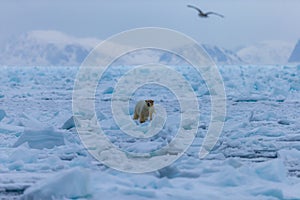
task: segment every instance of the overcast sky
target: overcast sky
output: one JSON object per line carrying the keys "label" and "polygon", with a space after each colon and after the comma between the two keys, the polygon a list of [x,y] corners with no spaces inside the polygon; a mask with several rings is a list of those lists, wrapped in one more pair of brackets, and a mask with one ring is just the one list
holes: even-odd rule
{"label": "overcast sky", "polygon": [[[300,15],[300,0],[105,0],[60,0],[0,0],[0,43],[2,43],[12,36],[17,36],[28,31],[35,30],[57,30],[72,35],[82,37],[95,37],[100,39],[104,39],[114,34],[133,28],[151,26],[169,28],[182,32],[202,43],[213,44],[229,48],[233,48],[266,40],[281,40],[291,42],[296,42],[300,37],[300,27],[299,23]],[[205,19],[199,18],[196,11],[186,6],[188,4],[198,6],[204,11],[214,11],[225,15],[225,19],[215,16]]]}

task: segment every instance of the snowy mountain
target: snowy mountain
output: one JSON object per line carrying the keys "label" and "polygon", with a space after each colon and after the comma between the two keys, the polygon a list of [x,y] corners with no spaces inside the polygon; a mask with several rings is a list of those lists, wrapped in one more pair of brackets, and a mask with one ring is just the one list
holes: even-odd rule
{"label": "snowy mountain", "polygon": [[295,45],[294,49],[291,54],[288,61],[291,62],[300,62],[300,39],[296,45]]}
{"label": "snowy mountain", "polygon": [[215,46],[204,44],[202,46],[212,58],[215,62],[219,63],[228,64],[238,64],[243,63],[243,60],[234,52],[233,51]]}
{"label": "snowy mountain", "polygon": [[[101,42],[101,40],[94,38],[80,38],[68,35],[62,32],[49,30],[51,31],[32,31],[12,39],[6,43],[4,47],[0,48],[0,66],[77,66],[81,64],[84,59],[95,46]],[[293,51],[294,44],[282,41],[263,41],[250,46],[243,47],[236,52],[213,45],[202,44],[202,46],[215,62],[220,65],[233,64],[241,64],[245,63],[252,64],[285,64],[289,62],[296,62],[300,60],[300,40]],[[146,49],[144,50],[130,53],[123,57],[117,60],[115,64],[128,65],[142,64],[148,62],[159,62],[167,64],[182,64],[182,60],[177,56],[167,52],[163,53],[157,50]],[[186,50],[183,46],[178,52]]]}
{"label": "snowy mountain", "polygon": [[293,48],[293,44],[291,43],[286,42],[282,41],[263,41],[247,47],[240,49],[237,53],[237,54],[245,63],[252,64],[285,64],[289,61],[288,60]]}
{"label": "snowy mountain", "polygon": [[[88,38],[78,38],[56,31],[32,31],[18,37],[11,39],[1,51],[0,58],[0,65],[15,66],[57,66],[76,66],[80,64],[92,49],[95,46],[100,43],[100,39]],[[158,51],[148,50],[144,50],[142,51],[128,54],[125,58],[119,59],[117,63],[125,65],[138,64],[144,63],[147,61],[157,61],[170,64],[176,64],[180,63],[179,59],[177,56],[167,53],[163,53]],[[235,64],[240,63],[243,61],[233,52],[216,46],[208,45],[203,45],[203,47],[217,64]]]}
{"label": "snowy mountain", "polygon": [[[115,62],[116,65],[138,65],[143,64],[149,62],[149,63],[158,62],[164,64],[179,65],[183,65],[188,64],[182,58],[176,55],[169,52],[164,51],[155,49],[144,49],[146,50],[141,50],[134,52],[129,53]],[[239,64],[243,62],[235,53],[229,50],[217,47],[212,45],[202,44],[202,48],[206,51],[214,62],[221,65],[224,64]],[[183,47],[175,50],[178,52],[182,52],[189,51],[189,48]],[[187,54],[196,54],[192,51]]]}
{"label": "snowy mountain", "polygon": [[17,66],[26,66],[39,65],[37,66],[77,65],[82,62],[90,50],[94,46],[99,43],[99,40],[90,38],[86,39],[78,38],[67,35],[57,31],[34,31],[24,34],[17,38],[13,38],[9,41],[3,49],[0,56],[0,65]]}

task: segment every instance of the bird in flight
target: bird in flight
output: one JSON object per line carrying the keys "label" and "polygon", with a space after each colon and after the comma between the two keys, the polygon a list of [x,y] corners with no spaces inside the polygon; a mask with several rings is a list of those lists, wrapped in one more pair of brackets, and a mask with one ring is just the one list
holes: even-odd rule
{"label": "bird in flight", "polygon": [[224,16],[220,14],[213,12],[207,12],[205,13],[195,6],[191,5],[188,5],[186,6],[197,10],[198,11],[198,15],[199,17],[203,17],[206,18],[210,16],[208,15],[214,14],[212,15],[216,15],[220,17],[224,18]]}

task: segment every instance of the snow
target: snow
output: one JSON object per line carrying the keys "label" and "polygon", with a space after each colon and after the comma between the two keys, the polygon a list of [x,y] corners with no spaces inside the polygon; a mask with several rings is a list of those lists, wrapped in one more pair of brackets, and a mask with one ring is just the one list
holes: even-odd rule
{"label": "snow", "polygon": [[[77,133],[72,115],[72,90],[78,67],[2,67],[0,75],[0,103],[0,199],[7,199],[142,199],[280,199],[300,199],[300,127],[298,122],[300,118],[300,80],[300,66],[266,66],[228,65],[219,67],[225,86],[227,97],[227,114],[222,134],[214,148],[206,158],[199,159],[198,154],[209,125],[211,103],[209,93],[202,79],[190,68],[176,67],[191,84],[198,98],[200,113],[199,129],[195,139],[186,152],[171,165],[153,172],[138,174],[125,173],[109,168],[92,157],[83,145]],[[166,111],[167,118],[161,131],[149,138],[137,138],[123,134],[112,116],[110,101],[116,81],[128,69],[124,67],[116,67],[106,72],[105,78],[100,81],[96,93],[96,109],[97,119],[110,141],[121,150],[136,153],[153,152],[167,145],[172,141],[179,126],[180,106],[174,94],[164,87],[149,85],[137,89],[130,99],[128,113],[132,115],[135,101],[151,96]],[[147,130],[150,122],[137,126],[139,130]],[[160,108],[156,114],[160,114]],[[159,121],[153,121],[154,125]]]}
{"label": "snow", "polygon": [[[0,66],[78,66],[82,63],[84,59],[93,48],[103,40],[96,38],[85,38],[77,37],[55,30],[34,30],[13,38],[1,46],[0,51]],[[238,65],[243,63],[264,65],[268,64],[272,65],[277,64],[286,64],[290,62],[298,62],[299,58],[298,54],[297,41],[290,42],[277,40],[271,40],[267,41],[263,41],[245,46],[236,50],[232,50],[208,44],[202,44],[202,46],[216,63],[222,65]],[[172,63],[174,65],[180,63],[180,59],[176,56],[170,53],[166,52],[162,55],[150,49],[146,49],[142,51],[128,53],[128,56],[126,60],[120,60],[117,64],[133,65],[149,61],[163,61],[168,64]],[[2,97],[1,90],[0,92],[0,99]]]}
{"label": "snow", "polygon": [[0,121],[3,120],[6,115],[5,111],[1,109],[0,110]]}
{"label": "snow", "polygon": [[275,41],[269,40],[271,41],[262,41],[249,46],[244,47],[237,51],[237,56],[239,56],[245,63],[254,64],[286,64],[289,62],[289,58],[293,50],[293,46],[294,44],[290,42],[280,41],[275,40]]}
{"label": "snow", "polygon": [[17,147],[23,144],[24,143],[28,143],[28,144],[30,148],[39,149],[48,148],[52,148],[56,146],[64,145],[64,138],[62,133],[56,131],[55,131],[52,127],[39,130],[34,130],[28,129],[30,130],[25,130],[24,132],[18,139],[14,144],[13,147]]}
{"label": "snow", "polygon": [[[34,30],[15,37],[9,41],[0,48],[0,65],[5,66],[76,66],[80,65],[91,50],[103,40],[95,38],[85,38],[77,37],[55,30]],[[157,51],[153,51],[150,49],[146,49],[146,50],[130,53],[126,60],[122,60],[117,64],[133,65],[141,63],[140,61],[144,62],[156,60],[176,64],[181,60],[172,54],[167,52],[163,55],[157,53]],[[220,47],[204,44],[203,47],[217,63],[226,64],[232,64],[241,63],[242,61],[234,52]],[[1,92],[0,97],[1,99]]]}
{"label": "snow", "polygon": [[75,167],[75,168],[56,174],[46,180],[40,182],[36,185],[26,190],[24,194],[21,198],[23,200],[32,200],[47,199],[50,197],[53,199],[58,199],[67,198],[71,199],[88,197],[89,192],[88,191],[88,184],[89,176],[86,170]]}
{"label": "snow", "polygon": [[295,46],[289,58],[289,62],[293,62],[297,63],[298,62],[299,64],[300,58],[300,41],[299,39]]}
{"label": "snow", "polygon": [[101,40],[93,38],[80,38],[69,35],[62,32],[51,30],[38,30],[34,31],[31,31],[21,35],[13,38],[4,45],[1,49],[1,53],[0,60],[1,66],[61,66],[71,66],[75,65],[78,66],[84,59],[92,48],[96,46]]}
{"label": "snow", "polygon": [[67,130],[75,127],[75,123],[73,115],[72,117],[71,117],[63,124],[61,128],[63,129],[67,129]]}

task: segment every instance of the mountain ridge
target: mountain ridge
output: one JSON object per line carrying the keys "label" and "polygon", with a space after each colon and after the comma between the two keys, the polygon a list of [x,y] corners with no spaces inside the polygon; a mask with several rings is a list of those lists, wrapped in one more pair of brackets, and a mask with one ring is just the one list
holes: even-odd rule
{"label": "mountain ridge", "polygon": [[288,63],[288,59],[292,51],[293,45],[293,43],[289,42],[274,40],[270,40],[268,41],[262,41],[243,48],[237,51],[237,54],[245,63],[250,64],[286,64]]}
{"label": "mountain ridge", "polygon": [[[57,31],[50,30],[48,31],[38,30],[36,31],[31,31],[9,41],[4,48],[2,48],[0,59],[0,65],[11,66],[20,66],[24,65],[39,66],[58,66],[56,65],[65,66],[76,66],[80,65],[91,50],[102,41],[100,39],[92,38],[79,38]],[[203,44],[202,46],[217,64],[227,64],[242,63],[241,59],[233,52],[227,49],[221,48],[213,45]],[[162,61],[165,63],[173,64],[179,61],[175,59],[176,55],[170,60],[167,60],[171,58],[164,53],[162,57],[159,54],[148,51],[143,51],[144,55],[136,54],[133,57],[121,60],[123,64],[128,64],[141,63],[134,60],[135,59],[139,60],[141,59],[157,61]],[[139,59],[137,55],[142,56]]]}
{"label": "mountain ridge", "polygon": [[288,61],[291,62],[300,62],[300,39],[299,39],[294,48],[290,56]]}
{"label": "mountain ridge", "polygon": [[[3,48],[0,48],[0,66],[79,66],[93,48],[97,46],[102,40],[95,38],[82,38],[69,35],[59,31],[51,30],[34,30],[26,33],[14,38],[7,42]],[[289,62],[300,61],[300,39],[299,42],[299,53],[292,51],[297,47],[290,42],[278,41],[264,41],[240,48],[239,50],[235,51],[209,44],[200,44],[202,48],[206,51],[213,61],[218,65],[252,64],[288,64]],[[176,56],[165,53],[150,51],[145,50],[134,54],[128,54],[127,58],[120,59],[115,64],[132,65],[139,64],[146,61],[153,62],[161,62],[165,64],[179,64],[181,63]]]}

